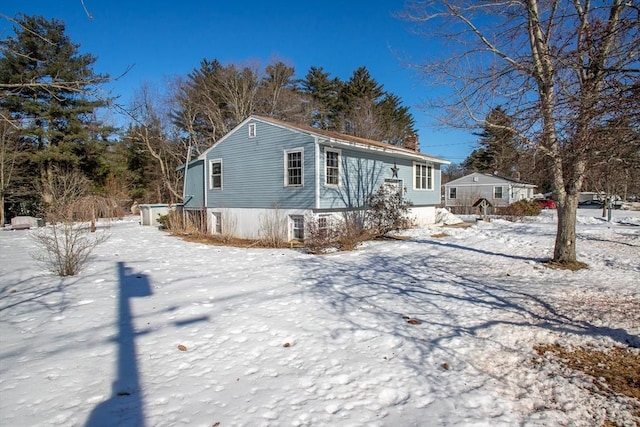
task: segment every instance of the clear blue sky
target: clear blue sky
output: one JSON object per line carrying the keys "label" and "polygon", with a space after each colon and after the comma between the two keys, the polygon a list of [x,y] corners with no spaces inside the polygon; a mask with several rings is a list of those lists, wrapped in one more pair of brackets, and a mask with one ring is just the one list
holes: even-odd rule
{"label": "clear blue sky", "polygon": [[[12,17],[17,13],[33,14],[64,21],[70,38],[80,46],[80,52],[90,53],[98,58],[93,70],[116,77],[132,66],[131,70],[112,85],[113,95],[119,95],[121,104],[127,105],[132,94],[144,82],[160,88],[167,77],[184,76],[199,66],[201,59],[217,59],[224,64],[257,61],[263,67],[275,58],[295,67],[297,77],[303,78],[311,66],[322,67],[333,76],[346,80],[357,67],[366,66],[374,79],[384,85],[385,89],[399,96],[415,117],[420,139],[421,151],[459,163],[470,153],[477,140],[469,131],[444,130],[431,125],[433,113],[418,108],[434,91],[402,63],[401,57],[418,64],[422,58],[439,54],[432,50],[425,39],[410,33],[407,24],[392,15],[403,8],[403,0],[387,0],[359,2],[349,0],[314,2],[275,0],[186,0],[182,1],[150,0],[84,0],[84,7],[82,0],[1,0],[0,13]],[[0,21],[0,39],[11,35],[11,24],[3,17]]]}

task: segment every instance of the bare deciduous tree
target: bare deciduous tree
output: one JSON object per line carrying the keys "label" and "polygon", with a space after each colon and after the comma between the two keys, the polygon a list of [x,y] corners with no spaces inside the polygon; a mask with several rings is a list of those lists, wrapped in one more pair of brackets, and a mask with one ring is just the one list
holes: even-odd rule
{"label": "bare deciduous tree", "polygon": [[[446,52],[423,67],[425,75],[450,88],[455,96],[447,95],[456,102],[443,102],[438,105],[447,107],[448,123],[465,123],[477,128],[479,123],[486,125],[481,118],[496,104],[503,104],[514,121],[512,130],[528,145],[535,148],[550,159],[554,198],[558,209],[558,224],[553,260],[560,264],[576,263],[576,210],[585,175],[592,162],[593,130],[612,117],[633,117],[637,124],[640,110],[638,99],[629,96],[638,86],[638,46],[640,42],[637,4],[622,0],[595,2],[576,0],[521,0],[509,1],[431,0],[427,1],[411,1],[402,17],[416,24]],[[626,143],[617,139],[614,144]],[[621,104],[620,99],[630,100]]]}
{"label": "bare deciduous tree", "polygon": [[162,200],[164,195],[168,196],[170,204],[182,199],[181,190],[181,178],[175,168],[184,163],[189,149],[189,141],[179,137],[175,128],[169,120],[170,116],[169,111],[162,107],[164,102],[159,95],[154,95],[149,86],[143,85],[134,100],[130,115],[136,124],[128,130],[128,136],[135,139],[142,144],[154,161],[162,188],[157,197]]}

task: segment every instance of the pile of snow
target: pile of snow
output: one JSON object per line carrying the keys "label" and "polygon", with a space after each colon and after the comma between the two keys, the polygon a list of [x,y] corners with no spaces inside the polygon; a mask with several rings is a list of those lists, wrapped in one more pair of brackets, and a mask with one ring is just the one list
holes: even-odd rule
{"label": "pile of snow", "polygon": [[576,272],[548,269],[539,262],[552,254],[555,231],[553,216],[543,216],[539,222],[518,223],[496,220],[462,228],[446,228],[446,237],[434,238],[430,229],[415,230],[409,240],[375,241],[355,251],[316,256],[293,250],[220,247],[182,241],[152,227],[140,227],[137,217],[113,224],[109,241],[98,247],[88,267],[77,277],[60,278],[33,266],[29,254],[37,250],[27,231],[0,232],[0,417],[6,425],[33,426],[278,426],[337,425],[368,426],[449,425],[602,425],[605,417],[623,426],[636,423],[626,401],[589,392],[589,380],[581,376],[558,376],[558,368],[541,362],[532,347],[540,342],[605,347],[640,343],[640,227],[602,221],[578,224],[578,255],[591,268]]}
{"label": "pile of snow", "polygon": [[445,208],[436,208],[435,222],[436,224],[449,225],[453,225],[458,224],[464,221],[458,217]]}

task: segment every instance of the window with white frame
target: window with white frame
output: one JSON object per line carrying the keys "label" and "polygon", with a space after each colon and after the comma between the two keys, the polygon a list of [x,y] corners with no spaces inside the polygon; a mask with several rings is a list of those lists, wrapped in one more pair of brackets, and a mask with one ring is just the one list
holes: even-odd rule
{"label": "window with white frame", "polygon": [[210,160],[210,177],[209,188],[215,190],[222,190],[222,160],[220,159]]}
{"label": "window with white frame", "polygon": [[330,185],[335,186],[339,185],[340,154],[340,150],[329,149],[325,149],[325,181],[326,185]]}
{"label": "window with white frame", "polygon": [[433,190],[433,166],[423,163],[414,163],[414,189],[423,190]]}
{"label": "window with white frame", "polygon": [[456,199],[457,195],[457,188],[455,187],[450,187],[449,190],[449,199]]}
{"label": "window with white frame", "polygon": [[290,216],[291,232],[292,239],[303,241],[304,239],[304,217],[297,215]]}
{"label": "window with white frame", "polygon": [[212,225],[213,233],[216,234],[222,234],[222,213],[218,212],[214,212],[212,215],[212,220],[213,224]]}
{"label": "window with white frame", "polygon": [[329,223],[330,219],[329,215],[320,215],[318,218],[317,226],[318,230],[318,236],[322,238],[326,238],[328,236],[329,230]]}
{"label": "window with white frame", "polygon": [[495,186],[493,192],[495,200],[496,199],[502,199],[503,197],[503,187],[501,186]]}
{"label": "window with white frame", "polygon": [[285,186],[303,186],[303,149],[285,150]]}
{"label": "window with white frame", "polygon": [[254,123],[252,123],[248,125],[248,137],[250,138],[254,138],[256,135],[256,124]]}

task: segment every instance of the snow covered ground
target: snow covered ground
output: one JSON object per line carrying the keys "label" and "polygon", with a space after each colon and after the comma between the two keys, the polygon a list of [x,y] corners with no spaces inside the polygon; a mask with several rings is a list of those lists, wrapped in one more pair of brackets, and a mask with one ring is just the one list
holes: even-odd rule
{"label": "snow covered ground", "polygon": [[555,230],[555,211],[546,211],[533,221],[514,223],[498,220],[462,228],[433,227],[408,231],[408,240],[368,242],[356,251],[313,256],[295,250],[219,247],[183,241],[129,218],[111,224],[111,238],[96,249],[92,260],[78,277],[59,278],[33,265],[29,254],[36,250],[28,231],[0,231],[0,425],[15,426],[428,426],[600,425],[606,417],[623,425],[635,425],[625,400],[587,392],[588,381],[579,375],[559,376],[531,348],[539,342],[602,347],[631,344],[640,347],[640,212],[615,211],[612,224],[597,217],[599,210],[579,210],[577,252],[590,269],[574,272],[545,268],[539,261],[551,256]]}

